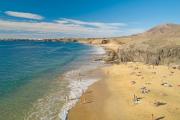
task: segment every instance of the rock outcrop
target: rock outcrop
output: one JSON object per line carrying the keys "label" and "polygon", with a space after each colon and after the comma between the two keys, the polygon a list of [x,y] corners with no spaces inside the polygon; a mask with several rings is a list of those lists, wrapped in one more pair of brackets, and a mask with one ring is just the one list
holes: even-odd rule
{"label": "rock outcrop", "polygon": [[180,64],[180,46],[176,45],[178,46],[169,46],[157,48],[153,48],[149,47],[145,49],[139,48],[130,48],[132,47],[120,48],[118,51],[118,58],[119,62],[143,62],[147,64],[151,64],[155,65],[164,64],[170,65],[171,64]]}
{"label": "rock outcrop", "polygon": [[[165,64],[169,65],[174,64],[179,64],[180,66],[180,25],[170,24],[165,24],[167,25],[163,25],[153,28],[150,30],[146,32],[139,34],[135,36],[131,36],[127,37],[132,39],[131,40],[129,43],[120,46],[117,53],[118,61],[122,63],[123,62],[143,62],[147,64],[151,64],[156,65]],[[121,41],[121,39],[118,40]]]}
{"label": "rock outcrop", "polygon": [[111,49],[106,49],[106,55],[104,59],[103,60],[107,63],[118,63],[119,59],[118,61],[118,57],[117,52]]}
{"label": "rock outcrop", "polygon": [[[180,65],[180,25],[174,24],[163,24],[165,25],[160,25],[153,28],[143,33],[138,34],[130,36],[119,37],[111,38],[69,38],[55,39],[51,39],[49,40],[68,42],[77,42],[86,44],[99,45],[104,47],[108,49],[107,51],[107,55],[103,60],[108,63],[112,63],[133,62],[143,62],[147,64],[159,65],[162,64],[168,64],[166,65],[176,64]],[[99,58],[95,60],[101,60]]]}

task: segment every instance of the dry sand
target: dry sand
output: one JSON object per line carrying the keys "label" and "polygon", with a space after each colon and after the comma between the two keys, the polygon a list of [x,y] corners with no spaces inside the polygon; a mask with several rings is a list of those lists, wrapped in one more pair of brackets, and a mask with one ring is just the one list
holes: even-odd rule
{"label": "dry sand", "polygon": [[[70,120],[180,120],[180,70],[176,69],[169,68],[166,66],[156,66],[154,67],[149,65],[145,65],[141,63],[126,63],[128,64],[114,65],[109,67],[105,67],[103,70],[106,76],[106,78],[98,82],[91,86],[88,90],[81,98],[77,105],[72,109],[70,111],[68,116]],[[133,101],[135,94],[135,100],[137,100],[136,97],[137,95],[138,101]],[[142,93],[142,89],[144,93],[146,94]]]}

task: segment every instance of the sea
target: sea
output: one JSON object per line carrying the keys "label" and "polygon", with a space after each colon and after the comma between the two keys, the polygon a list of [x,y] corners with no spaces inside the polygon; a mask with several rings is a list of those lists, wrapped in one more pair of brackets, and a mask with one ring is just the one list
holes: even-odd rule
{"label": "sea", "polygon": [[71,42],[59,42],[31,41],[25,40],[7,41],[3,40],[5,41],[0,41],[0,120],[66,120],[67,118],[68,110],[72,108],[78,100],[81,95],[83,91],[87,89],[89,85],[93,84],[97,79],[83,79],[79,80],[81,72],[84,72],[99,67],[102,63],[92,60],[96,57],[104,54],[104,50],[102,48]]}

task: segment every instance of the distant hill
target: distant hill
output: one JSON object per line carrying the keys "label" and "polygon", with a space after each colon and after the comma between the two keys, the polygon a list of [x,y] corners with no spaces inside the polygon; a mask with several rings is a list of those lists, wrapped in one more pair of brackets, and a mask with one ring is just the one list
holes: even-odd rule
{"label": "distant hill", "polygon": [[148,64],[153,64],[157,65],[162,64],[180,64],[180,25],[176,24],[163,24],[165,25],[160,25],[153,28],[143,33],[142,33],[135,35],[123,37],[115,38],[110,39],[114,40],[120,43],[119,46],[117,54],[118,56],[118,62],[128,62],[132,61],[139,62],[144,62]]}
{"label": "distant hill", "polygon": [[164,37],[162,38],[167,37],[180,37],[180,25],[176,24],[162,24],[164,25],[160,25],[153,28],[142,34],[143,35],[147,37],[154,38],[160,38]]}
{"label": "distant hill", "polygon": [[164,25],[160,25],[153,28],[143,33],[138,34],[124,37],[115,38],[116,40],[127,43],[128,42],[134,42],[132,41],[139,42],[148,42],[149,40],[149,44],[160,43],[156,45],[161,45],[166,43],[166,41],[169,45],[170,43],[170,41],[176,44],[176,45],[179,44],[180,46],[180,25],[176,24],[162,24]]}

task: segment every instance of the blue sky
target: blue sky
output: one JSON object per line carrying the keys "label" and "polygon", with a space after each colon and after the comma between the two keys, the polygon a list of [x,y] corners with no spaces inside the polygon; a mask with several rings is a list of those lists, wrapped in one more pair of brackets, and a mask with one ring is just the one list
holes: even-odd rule
{"label": "blue sky", "polygon": [[18,38],[47,38],[70,37],[103,37],[120,36],[134,34],[144,31],[154,26],[159,24],[170,23],[180,23],[180,1],[178,0],[25,0],[1,0],[0,5],[0,37],[3,38],[13,37]]}

